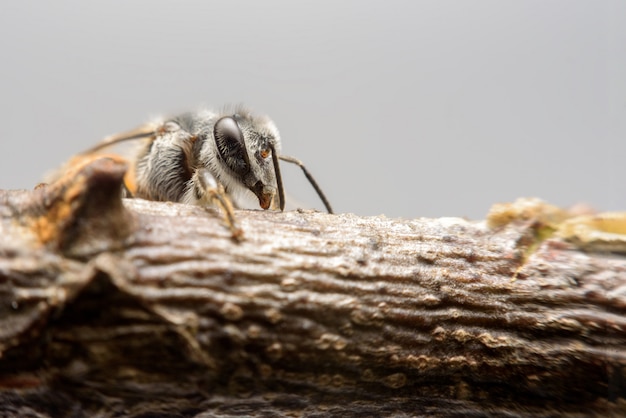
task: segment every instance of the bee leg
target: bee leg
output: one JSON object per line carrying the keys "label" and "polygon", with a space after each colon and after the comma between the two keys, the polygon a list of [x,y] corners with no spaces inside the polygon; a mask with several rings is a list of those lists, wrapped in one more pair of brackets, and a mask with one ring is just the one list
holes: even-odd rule
{"label": "bee leg", "polygon": [[196,170],[192,179],[195,197],[199,201],[213,204],[219,208],[223,213],[227,224],[231,232],[233,239],[239,241],[243,236],[243,231],[238,225],[234,213],[234,209],[230,199],[227,194],[222,184],[216,181],[209,171],[203,168]]}

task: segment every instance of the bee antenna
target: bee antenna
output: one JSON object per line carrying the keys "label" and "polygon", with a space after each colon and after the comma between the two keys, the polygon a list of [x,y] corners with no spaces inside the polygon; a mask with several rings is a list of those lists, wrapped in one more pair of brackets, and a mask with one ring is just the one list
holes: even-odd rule
{"label": "bee antenna", "polygon": [[[329,215],[334,213],[330,204],[325,195],[313,177],[303,164],[303,162],[293,157],[282,155],[278,156],[278,158],[284,161],[298,165],[302,170],[304,174],[317,193],[319,197],[323,203]],[[280,174],[277,174],[277,182],[279,186],[279,194],[281,198],[281,205],[285,206],[284,205],[284,193],[282,189],[282,179],[278,180]],[[276,154],[272,148],[273,155]],[[276,170],[277,163],[274,163]]]}
{"label": "bee antenna", "polygon": [[272,154],[272,158],[275,174],[277,184],[279,201],[279,206],[281,211],[284,211],[285,203],[284,191],[281,173],[278,158],[279,158],[276,152],[274,145],[270,144]]}

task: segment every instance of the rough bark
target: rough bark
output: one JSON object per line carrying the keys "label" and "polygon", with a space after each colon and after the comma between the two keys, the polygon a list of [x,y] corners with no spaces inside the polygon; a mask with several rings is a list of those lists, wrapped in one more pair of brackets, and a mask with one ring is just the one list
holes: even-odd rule
{"label": "rough bark", "polygon": [[245,238],[235,241],[219,212],[205,208],[118,198],[124,166],[102,158],[56,183],[33,191],[0,191],[0,415],[55,417],[104,416],[404,416],[427,415],[454,416],[533,416],[626,414],[626,262],[625,217],[621,215],[577,217],[534,200],[495,208],[485,223],[450,218],[405,220],[303,212],[236,211]]}

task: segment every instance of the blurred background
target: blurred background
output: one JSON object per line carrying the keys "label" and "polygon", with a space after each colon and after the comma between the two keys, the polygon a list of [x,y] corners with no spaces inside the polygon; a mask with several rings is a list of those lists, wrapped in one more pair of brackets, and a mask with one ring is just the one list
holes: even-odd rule
{"label": "blurred background", "polygon": [[[563,207],[584,202],[599,210],[625,210],[626,144],[626,1],[530,0],[328,1],[150,1],[105,1],[5,2],[0,13],[0,189],[31,188],[48,172],[76,153],[107,135],[130,129],[154,117],[198,108],[243,103],[273,119],[281,131],[284,153],[305,160],[338,212],[408,218],[454,216],[483,219],[492,204],[532,195]],[[282,166],[288,195],[310,207],[323,208],[297,167]]]}

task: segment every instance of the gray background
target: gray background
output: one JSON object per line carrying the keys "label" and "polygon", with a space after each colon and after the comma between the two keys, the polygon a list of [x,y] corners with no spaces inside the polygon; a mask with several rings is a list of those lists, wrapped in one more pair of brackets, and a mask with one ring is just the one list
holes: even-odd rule
{"label": "gray background", "polygon": [[[317,177],[338,211],[366,215],[383,213],[392,217],[456,216],[482,219],[492,203],[533,195],[562,206],[585,202],[600,210],[626,210],[625,178],[626,96],[626,1],[485,1],[284,1],[199,1],[3,2],[0,14],[0,188],[31,188],[50,170],[103,136],[135,127],[151,117],[208,106],[243,103],[274,118],[282,134],[284,153],[302,158]],[[288,193],[299,201],[321,207],[297,168],[283,167]]]}

